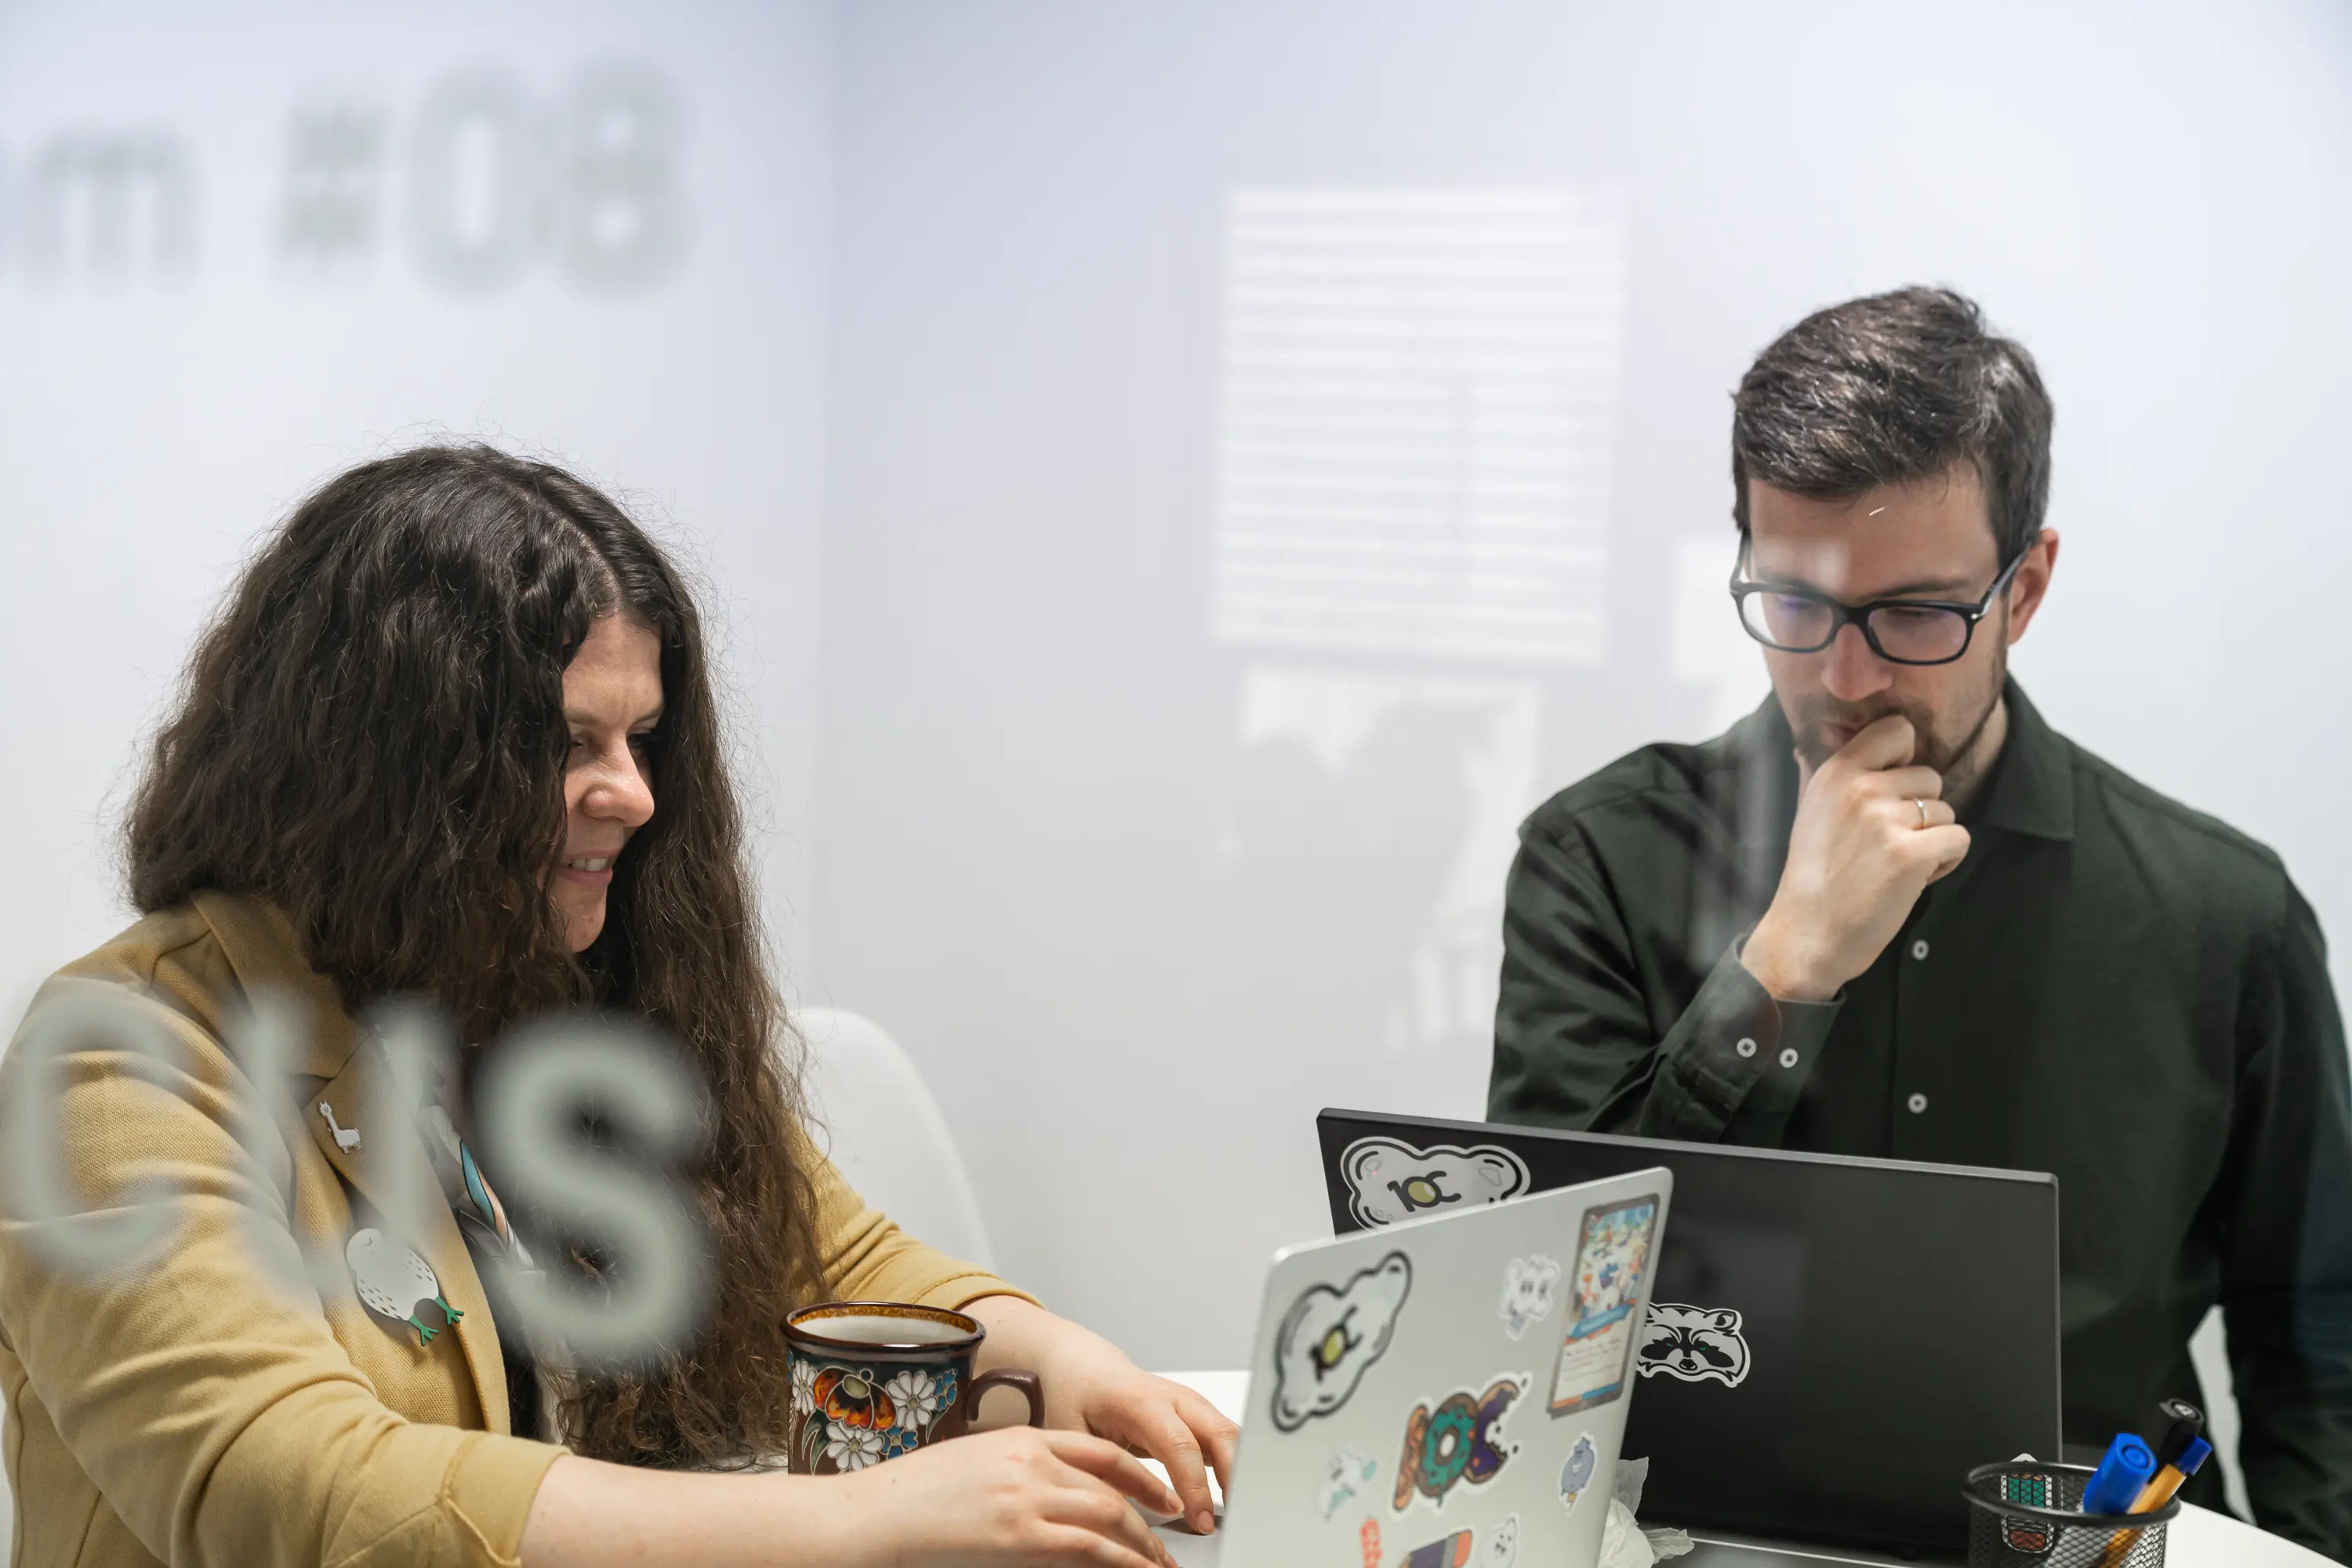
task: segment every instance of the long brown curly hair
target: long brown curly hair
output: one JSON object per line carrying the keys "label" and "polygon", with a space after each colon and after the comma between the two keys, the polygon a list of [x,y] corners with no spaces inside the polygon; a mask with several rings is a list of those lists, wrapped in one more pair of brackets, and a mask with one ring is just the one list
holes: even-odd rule
{"label": "long brown curly hair", "polygon": [[[709,1132],[687,1172],[709,1228],[719,1288],[698,1336],[646,1374],[592,1373],[562,1382],[564,1436],[589,1456],[637,1464],[719,1466],[784,1448],[788,1403],[782,1318],[816,1279],[813,1184],[797,1154],[798,1047],[769,977],[698,616],[679,574],[646,533],[605,495],[561,468],[474,444],[425,447],[350,469],[305,500],[253,560],[191,658],[178,710],[161,729],[129,812],[125,849],[131,898],[142,912],[170,907],[205,889],[264,896],[282,910],[354,1015],[383,998],[423,994],[449,1010],[471,1048],[530,1016],[583,1005],[621,1010],[653,1021],[678,1042],[709,1089]],[[656,812],[617,859],[600,937],[575,956],[546,885],[565,837],[563,672],[598,618],[618,612],[657,634],[665,704],[649,755]]]}

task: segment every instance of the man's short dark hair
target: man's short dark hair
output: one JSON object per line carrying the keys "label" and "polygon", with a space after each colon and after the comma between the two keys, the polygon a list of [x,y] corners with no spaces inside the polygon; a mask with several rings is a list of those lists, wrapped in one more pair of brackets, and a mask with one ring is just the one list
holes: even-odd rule
{"label": "man's short dark hair", "polygon": [[1916,287],[1847,301],[1811,314],[1765,349],[1742,379],[1734,398],[1732,452],[1736,521],[1744,533],[1749,526],[1748,479],[1810,499],[1843,499],[1882,485],[1931,478],[1964,460],[1973,463],[1982,484],[1999,553],[2005,563],[2038,537],[2047,506],[2053,409],[2032,359],[2021,345],[1988,331],[1978,305],[1953,290]]}

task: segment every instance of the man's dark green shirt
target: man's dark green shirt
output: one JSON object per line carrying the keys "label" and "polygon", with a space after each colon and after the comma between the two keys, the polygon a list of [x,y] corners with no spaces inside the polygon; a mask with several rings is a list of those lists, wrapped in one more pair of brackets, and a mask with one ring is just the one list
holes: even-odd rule
{"label": "man's dark green shirt", "polygon": [[[1559,794],[1527,819],[1507,892],[1506,944],[1489,1105],[1496,1121],[1666,1138],[2050,1172],[2060,1179],[2065,1441],[2100,1448],[2119,1430],[2147,1431],[2159,1399],[2196,1394],[2186,1342],[2210,1307],[2221,1302],[2243,1426],[2240,1449],[2258,1523],[2352,1563],[2352,1117],[2345,1040],[2315,915],[2267,847],[2149,789],[2052,731],[2011,683],[2007,742],[1966,818],[1972,844],[1959,868],[1928,889],[1878,960],[1830,1004],[1778,1003],[1738,963],[1738,947],[1770,902],[1782,868],[1798,787],[1790,731],[1776,700],[1710,742],[1645,747]],[[2190,1495],[2219,1506],[2211,1466]]]}

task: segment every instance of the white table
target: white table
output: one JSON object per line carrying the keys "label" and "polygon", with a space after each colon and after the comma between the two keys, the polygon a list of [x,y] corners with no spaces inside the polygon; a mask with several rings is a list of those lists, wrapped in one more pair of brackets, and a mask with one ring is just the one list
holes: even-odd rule
{"label": "white table", "polygon": [[[2330,1568],[2327,1559],[2224,1515],[2193,1506],[2184,1506],[2167,1535],[2167,1568]],[[1241,1423],[1247,1402],[1249,1373],[1242,1371],[1171,1372],[1167,1376],[1197,1391],[1227,1417]],[[1193,1559],[1204,1564],[1213,1560],[1195,1539],[1178,1531],[1164,1530],[1160,1532],[1182,1568],[1191,1568]],[[1791,1552],[1787,1559],[1792,1568],[1810,1563],[1872,1563],[1871,1558]]]}

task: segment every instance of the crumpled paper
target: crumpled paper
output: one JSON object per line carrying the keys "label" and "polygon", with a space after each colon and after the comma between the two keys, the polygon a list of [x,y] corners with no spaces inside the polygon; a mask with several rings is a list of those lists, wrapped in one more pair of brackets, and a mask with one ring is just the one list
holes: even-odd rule
{"label": "crumpled paper", "polygon": [[1669,1528],[1644,1530],[1640,1526],[1636,1516],[1650,1462],[1646,1458],[1621,1461],[1616,1465],[1612,1495],[1603,1533],[1598,1568],[1650,1568],[1654,1563],[1691,1552],[1695,1545],[1685,1531]]}

